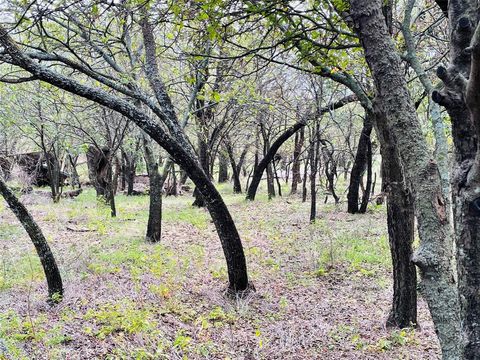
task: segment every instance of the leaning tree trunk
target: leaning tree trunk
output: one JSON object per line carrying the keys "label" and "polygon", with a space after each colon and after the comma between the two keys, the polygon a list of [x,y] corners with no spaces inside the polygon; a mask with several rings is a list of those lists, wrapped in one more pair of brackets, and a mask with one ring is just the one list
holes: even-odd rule
{"label": "leaning tree trunk", "polygon": [[148,22],[144,20],[142,27],[146,56],[145,64],[147,76],[157,99],[163,110],[154,114],[168,126],[171,133],[166,133],[156,120],[152,118],[129,101],[98,88],[91,87],[67,77],[34,61],[23,52],[4,27],[0,24],[0,42],[10,57],[11,63],[33,74],[38,78],[52,85],[111,109],[127,117],[136,124],[169,153],[173,160],[182,167],[204,196],[210,213],[220,239],[226,260],[229,278],[229,289],[237,293],[249,289],[248,277],[246,263],[241,240],[230,213],[221,196],[209,178],[202,169],[178,122],[171,100],[159,75],[155,55],[155,45],[153,30]]}
{"label": "leaning tree trunk", "polygon": [[[247,190],[247,194],[246,199],[254,201],[257,190],[262,178],[263,173],[266,169],[268,164],[273,160],[279,148],[292,136],[306,125],[309,119],[306,119],[291,126],[276,139],[269,148],[262,160],[258,162],[258,149],[255,158],[255,162],[254,173],[250,185]],[[338,109],[348,104],[357,100],[356,96],[350,95],[338,100],[338,101],[320,109],[316,112],[315,116],[320,116],[323,114],[333,110]]]}
{"label": "leaning tree trunk", "polygon": [[365,52],[365,57],[374,78],[376,89],[375,110],[386,117],[389,131],[391,131],[405,170],[405,175],[413,190],[415,208],[421,242],[413,258],[421,273],[421,289],[424,297],[427,301],[441,345],[444,358],[449,359],[461,358],[462,337],[458,291],[453,275],[452,260],[452,239],[438,167],[428,149],[403,72],[400,59],[385,23],[385,19],[382,13],[382,0],[372,0],[368,2],[361,0],[350,0],[352,19]]}
{"label": "leaning tree trunk", "polygon": [[18,219],[21,223],[28,234],[36,250],[42,265],[46,278],[48,286],[49,301],[58,302],[63,295],[63,286],[61,276],[52,252],[41,230],[28,211],[11,190],[7,186],[0,176],[0,192],[7,203]]}
{"label": "leaning tree trunk", "polygon": [[348,212],[352,214],[359,212],[359,193],[360,183],[364,172],[367,166],[368,156],[368,147],[371,142],[370,138],[373,125],[372,120],[366,113],[365,115],[364,124],[361,132],[358,144],[354,163],[350,175],[350,182],[347,196],[348,206]]}

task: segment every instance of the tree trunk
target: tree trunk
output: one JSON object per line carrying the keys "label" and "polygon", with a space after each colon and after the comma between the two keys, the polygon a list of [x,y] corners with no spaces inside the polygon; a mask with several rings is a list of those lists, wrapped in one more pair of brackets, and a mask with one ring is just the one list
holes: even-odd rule
{"label": "tree trunk", "polygon": [[236,193],[240,193],[242,192],[241,188],[240,175],[239,171],[242,169],[235,163],[234,153],[233,152],[233,148],[229,140],[226,140],[225,143],[226,150],[229,158],[232,170],[233,176],[232,174],[234,184],[233,187],[233,192]]}
{"label": "tree trunk", "polygon": [[277,166],[276,168],[276,163],[274,160],[272,163],[273,170],[273,174],[277,184],[278,194],[281,198],[282,196],[282,192],[280,180],[278,175]]}
{"label": "tree trunk", "polygon": [[361,205],[359,211],[359,213],[366,213],[369,201],[371,196],[372,184],[372,160],[373,162],[372,155],[373,157],[372,150],[372,146],[371,139],[369,139],[367,146],[367,180],[364,193],[363,194]]}
{"label": "tree trunk", "polygon": [[306,161],[305,159],[304,172],[302,188],[302,202],[306,202],[307,196],[307,179],[309,162],[309,158],[307,157]]}
{"label": "tree trunk", "polygon": [[[197,135],[198,137],[198,151],[200,163],[206,175],[211,179],[210,172],[209,153],[208,149],[208,145],[206,140],[204,137],[203,133],[199,131]],[[195,198],[194,202],[193,202],[192,206],[199,207],[206,207],[205,201],[200,191],[195,187],[193,194]]]}
{"label": "tree trunk", "polygon": [[292,171],[292,177],[291,194],[296,194],[297,190],[297,184],[301,183],[300,166],[301,165],[300,158],[302,151],[304,140],[304,127],[299,132],[295,133],[295,141],[293,158]]}
{"label": "tree trunk", "polygon": [[136,173],[136,154],[130,154],[122,149],[122,156],[124,167],[123,165],[124,172],[124,176],[125,184],[127,188],[127,196],[133,195],[134,191],[134,185]]}
{"label": "tree trunk", "polygon": [[462,341],[458,292],[453,275],[452,261],[452,241],[438,168],[429,151],[404,77],[400,59],[387,28],[381,11],[382,0],[374,0],[367,2],[360,0],[351,0],[351,15],[365,52],[365,56],[375,82],[377,96],[375,106],[376,111],[387,119],[388,129],[393,134],[405,171],[406,178],[413,188],[415,206],[421,243],[413,258],[420,270],[422,279],[421,290],[429,306],[445,359],[460,359]]}
{"label": "tree trunk", "polygon": [[267,185],[268,195],[268,199],[271,199],[275,197],[276,196],[275,191],[274,180],[274,176],[272,167],[272,163],[269,163],[267,166],[266,172],[267,176]]}
{"label": "tree trunk", "polygon": [[448,6],[448,14],[450,41],[450,63],[448,68],[441,67],[437,68],[437,74],[444,83],[443,92],[433,91],[432,99],[447,109],[452,125],[452,135],[455,148],[455,162],[452,180],[452,198],[457,255],[457,270],[460,296],[461,318],[465,340],[463,359],[478,359],[480,346],[480,238],[478,231],[480,227],[480,148],[478,144],[480,137],[480,27],[478,15],[478,3],[474,1],[445,1],[443,6]]}
{"label": "tree trunk", "polygon": [[36,250],[42,265],[46,278],[48,286],[48,292],[50,301],[56,302],[60,301],[63,294],[63,286],[61,276],[52,252],[41,230],[28,211],[23,204],[19,201],[15,195],[7,186],[0,176],[0,192],[7,203],[18,219],[21,223],[28,234]]}
{"label": "tree trunk", "polygon": [[316,218],[317,202],[316,178],[318,170],[318,166],[320,151],[319,130],[319,125],[318,120],[315,125],[315,128],[311,135],[310,147],[309,151],[310,167],[310,190],[311,196],[310,219],[310,223],[315,223]]}
{"label": "tree trunk", "polygon": [[371,140],[370,138],[373,125],[372,120],[366,113],[365,115],[364,122],[358,144],[354,163],[350,175],[350,182],[347,196],[348,206],[348,212],[355,215],[359,210],[359,191],[360,183],[368,161],[368,157],[367,153],[369,144],[371,149]]}
{"label": "tree trunk", "polygon": [[81,188],[80,178],[77,169],[78,154],[77,156],[73,156],[69,153],[68,156],[70,164],[71,180],[71,184],[72,188],[76,187]]}
{"label": "tree trunk", "polygon": [[149,184],[150,188],[149,199],[149,211],[146,235],[146,240],[154,243],[161,241],[162,219],[162,193],[164,182],[164,178],[160,175],[158,167],[158,161],[156,161],[153,151],[150,146],[149,141],[145,136],[143,140],[144,146],[145,159],[149,178]]}
{"label": "tree trunk", "polygon": [[413,254],[414,228],[415,223],[413,203],[410,191],[407,189],[399,156],[387,127],[385,119],[377,118],[375,123],[378,138],[380,142],[380,150],[382,154],[382,168],[383,190],[387,195],[387,221],[390,249],[392,258],[393,278],[393,296],[392,307],[387,320],[387,326],[392,326],[402,328],[413,326],[417,324],[417,279],[415,266],[411,259]]}
{"label": "tree trunk", "polygon": [[218,181],[219,183],[223,183],[227,182],[229,178],[228,173],[228,168],[229,158],[226,150],[222,148],[218,153],[219,163],[219,170]]}
{"label": "tree trunk", "polygon": [[335,160],[333,156],[333,147],[332,150],[328,150],[328,145],[332,146],[330,143],[323,139],[319,140],[322,144],[322,152],[324,156],[325,173],[327,180],[327,189],[332,195],[335,201],[335,204],[338,204],[340,199],[336,193],[335,188],[335,177],[337,176]]}

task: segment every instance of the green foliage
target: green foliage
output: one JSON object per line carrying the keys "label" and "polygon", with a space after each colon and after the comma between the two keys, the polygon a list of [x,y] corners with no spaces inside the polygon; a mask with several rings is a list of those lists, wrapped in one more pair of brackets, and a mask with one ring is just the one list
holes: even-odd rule
{"label": "green foliage", "polygon": [[84,317],[87,320],[93,320],[96,327],[96,331],[88,327],[83,330],[88,334],[92,334],[101,339],[103,339],[107,336],[117,332],[124,332],[131,334],[152,330],[156,327],[156,322],[148,308],[138,309],[134,303],[130,301],[125,301],[121,303],[104,304],[95,310],[92,309],[88,310]]}
{"label": "green foliage", "polygon": [[192,340],[191,336],[187,336],[185,331],[184,330],[180,330],[176,335],[176,336],[173,342],[173,346],[180,349],[181,350],[185,350],[189,348]]}

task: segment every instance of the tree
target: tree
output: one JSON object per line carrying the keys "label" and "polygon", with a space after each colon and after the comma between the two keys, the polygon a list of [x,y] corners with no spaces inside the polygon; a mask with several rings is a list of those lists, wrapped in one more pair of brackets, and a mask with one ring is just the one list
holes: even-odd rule
{"label": "tree", "polygon": [[[244,291],[249,287],[245,258],[240,238],[230,214],[222,198],[209,178],[202,169],[178,121],[172,101],[160,76],[155,51],[156,46],[153,31],[148,21],[143,20],[143,47],[146,55],[145,74],[156,101],[152,100],[146,91],[139,86],[134,79],[122,71],[120,65],[103,49],[99,48],[90,40],[85,41],[92,51],[100,55],[113,70],[125,74],[123,78],[116,80],[101,71],[97,71],[58,53],[51,53],[45,48],[38,52],[22,51],[3,26],[0,30],[0,43],[3,47],[2,60],[25,70],[38,79],[118,112],[136,124],[169,153],[173,160],[186,171],[205,199],[206,203],[218,232],[227,262],[230,289],[235,292]],[[61,64],[110,88],[113,94],[93,85],[82,83],[55,70],[37,62],[38,58],[45,62]],[[157,120],[135,106],[134,102],[141,102]],[[82,14],[68,13],[63,15],[73,19]],[[76,33],[84,30],[77,21]],[[48,21],[40,15],[39,21]]]}
{"label": "tree", "polygon": [[0,192],[12,211],[21,223],[31,240],[36,250],[43,268],[47,280],[48,288],[48,297],[51,302],[56,302],[60,301],[63,295],[63,286],[61,276],[52,252],[41,230],[28,211],[11,190],[7,186],[2,177],[0,175]]}
{"label": "tree", "polygon": [[461,353],[460,309],[457,289],[454,279],[451,261],[452,252],[450,231],[448,223],[446,207],[437,164],[432,158],[421,130],[414,104],[408,91],[406,82],[400,66],[400,59],[391,40],[384,16],[380,10],[382,4],[380,0],[373,1],[367,4],[357,0],[350,0],[350,12],[365,53],[365,57],[374,78],[376,93],[375,111],[386,119],[388,128],[395,137],[395,145],[400,155],[406,176],[414,191],[414,200],[421,243],[414,255],[414,262],[419,267],[422,279],[421,288],[429,306],[440,341],[444,358],[448,359],[459,358]]}
{"label": "tree", "polygon": [[462,356],[466,359],[477,359],[480,346],[480,302],[477,295],[480,290],[480,277],[479,268],[480,244],[478,240],[478,228],[480,221],[478,209],[480,185],[480,170],[478,138],[480,134],[479,99],[480,33],[477,4],[472,1],[448,1],[436,1],[443,11],[447,11],[450,39],[450,63],[447,69],[441,65],[437,70],[437,74],[444,84],[444,90],[432,92],[432,99],[447,109],[452,125],[452,134],[455,151],[455,161],[452,179],[452,198],[455,236],[457,252],[456,256],[458,280],[458,287],[460,298],[460,320],[466,340]]}
{"label": "tree", "polygon": [[268,165],[273,159],[279,148],[290,138],[301,129],[306,126],[309,120],[319,117],[328,112],[342,107],[357,100],[356,96],[350,95],[319,109],[315,113],[306,115],[306,118],[288,128],[276,138],[269,148],[265,155],[255,168],[250,185],[248,189],[247,196],[247,200],[254,200],[256,193],[264,172]]}

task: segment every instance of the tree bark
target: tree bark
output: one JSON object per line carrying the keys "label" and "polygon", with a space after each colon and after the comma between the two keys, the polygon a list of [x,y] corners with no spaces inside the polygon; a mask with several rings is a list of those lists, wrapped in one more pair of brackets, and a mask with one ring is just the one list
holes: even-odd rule
{"label": "tree bark", "polygon": [[348,206],[348,212],[352,214],[359,212],[359,193],[360,183],[368,162],[368,146],[371,145],[371,141],[370,137],[373,126],[372,120],[366,113],[365,115],[364,122],[358,144],[354,163],[350,175],[350,182],[347,196]]}
{"label": "tree bark", "polygon": [[463,359],[478,359],[480,346],[480,302],[479,298],[480,288],[480,238],[478,231],[480,224],[480,150],[478,143],[480,136],[480,26],[478,20],[478,3],[474,1],[452,1],[444,2],[444,7],[448,5],[448,13],[450,41],[450,63],[448,68],[441,67],[437,68],[437,74],[445,85],[443,92],[433,91],[432,99],[447,109],[452,123],[452,135],[455,148],[455,162],[452,180],[452,197],[457,255],[457,270],[460,296],[461,318],[465,340],[463,351]]}
{"label": "tree bark", "polygon": [[234,184],[233,187],[233,192],[238,194],[242,192],[240,178],[240,174],[239,172],[241,168],[236,164],[234,155],[233,148],[229,140],[226,140],[225,143],[226,150],[229,158],[232,170],[232,175]]}
{"label": "tree bark", "polygon": [[319,124],[317,120],[315,126],[311,134],[311,137],[309,153],[310,165],[310,191],[311,195],[310,218],[310,223],[315,223],[316,219],[317,207],[317,200],[316,179],[318,170],[318,166],[320,154]]}
{"label": "tree bark", "polygon": [[304,172],[302,187],[302,202],[306,202],[307,196],[307,180],[309,161],[309,157],[307,157],[305,161]]}
{"label": "tree bark", "polygon": [[21,223],[28,234],[35,248],[41,262],[46,278],[48,286],[48,294],[50,301],[55,302],[60,301],[63,295],[63,286],[61,276],[53,254],[41,230],[28,211],[11,190],[7,186],[0,176],[0,192],[12,211]]}
{"label": "tree bark", "polygon": [[452,240],[438,167],[430,154],[417,117],[415,107],[409,93],[398,55],[385,23],[385,19],[382,14],[382,0],[373,0],[368,3],[360,0],[351,0],[351,15],[365,52],[365,56],[373,76],[377,93],[375,106],[376,112],[386,117],[389,130],[393,135],[405,170],[405,174],[414,191],[414,200],[421,243],[413,258],[421,273],[421,290],[429,306],[442,349],[443,355],[446,359],[455,359],[460,357],[462,340],[460,322],[460,309],[457,289],[452,270]]}
{"label": "tree bark", "polygon": [[415,265],[412,261],[415,222],[413,200],[410,192],[407,187],[400,158],[393,139],[388,129],[386,118],[375,117],[375,125],[378,138],[380,142],[380,149],[382,157],[382,189],[387,195],[387,222],[389,241],[392,260],[393,278],[393,297],[392,306],[387,321],[387,326],[403,328],[417,325],[417,278]]}
{"label": "tree bark", "polygon": [[219,167],[218,182],[220,183],[224,183],[228,181],[229,180],[228,171],[229,158],[226,149],[221,148],[219,152],[218,151]]}
{"label": "tree bark", "polygon": [[372,150],[372,143],[370,138],[367,144],[367,178],[366,183],[365,190],[362,197],[362,201],[360,206],[359,213],[366,213],[371,194],[372,186],[372,169],[373,163],[372,165],[373,160],[372,155],[373,157]]}
{"label": "tree bark", "polygon": [[158,162],[155,158],[154,153],[148,140],[145,136],[143,140],[144,146],[145,159],[149,178],[149,184],[150,188],[149,197],[149,211],[146,235],[146,240],[153,243],[161,241],[162,227],[162,199],[163,195],[162,192],[165,179],[160,175],[159,171]]}
{"label": "tree bark", "polygon": [[304,127],[302,127],[299,132],[296,132],[295,135],[294,152],[293,156],[292,175],[291,194],[296,194],[297,190],[297,184],[301,183],[300,164],[301,166],[300,157],[302,151],[304,140]]}
{"label": "tree bark", "polygon": [[123,172],[126,185],[127,189],[127,196],[133,195],[134,191],[134,185],[136,174],[136,154],[131,154],[126,151],[122,149],[121,153],[123,161],[123,167],[124,171]]}
{"label": "tree bark", "polygon": [[[335,204],[338,204],[340,199],[336,193],[335,188],[335,178],[337,175],[336,167],[336,163],[333,154],[334,150],[333,149],[332,144],[323,139],[318,140],[322,143],[322,152],[324,156],[325,173],[327,180],[327,188],[330,193],[333,197],[335,201]],[[329,144],[332,150],[328,148]]]}

